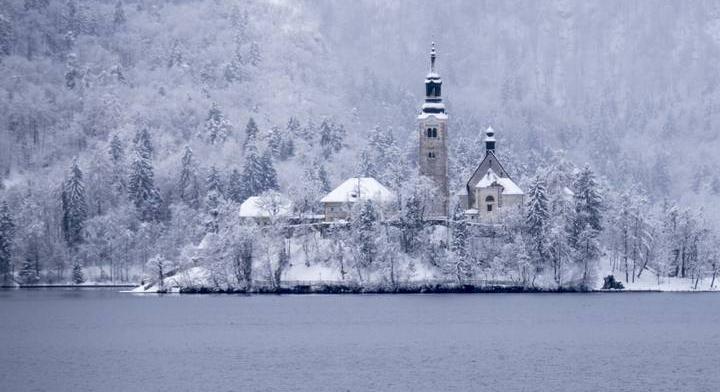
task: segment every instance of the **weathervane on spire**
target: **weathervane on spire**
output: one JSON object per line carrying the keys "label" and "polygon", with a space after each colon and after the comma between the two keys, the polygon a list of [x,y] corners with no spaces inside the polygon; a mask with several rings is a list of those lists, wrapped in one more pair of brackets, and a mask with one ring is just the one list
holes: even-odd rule
{"label": "weathervane on spire", "polygon": [[430,71],[433,72],[435,72],[435,66],[436,54],[435,43],[434,40],[431,44],[431,67]]}

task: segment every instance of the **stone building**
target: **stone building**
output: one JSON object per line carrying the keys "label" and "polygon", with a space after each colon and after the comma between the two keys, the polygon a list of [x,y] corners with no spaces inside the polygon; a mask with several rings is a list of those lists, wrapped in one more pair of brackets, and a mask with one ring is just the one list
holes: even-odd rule
{"label": "stone building", "polygon": [[436,60],[436,50],[433,42],[430,57],[430,70],[425,80],[425,101],[422,106],[421,112],[418,116],[419,148],[419,174],[430,178],[436,187],[436,191],[432,198],[433,202],[430,206],[429,215],[433,217],[446,217],[448,213],[449,194],[448,185],[448,156],[447,142],[448,136],[447,123],[448,119],[441,94],[442,80],[436,70],[435,64]]}
{"label": "stone building", "polygon": [[524,191],[513,181],[496,156],[495,151],[496,145],[495,132],[490,126],[485,132],[485,156],[463,188],[458,194],[461,205],[465,210],[465,214],[469,219],[487,222],[493,221],[503,210],[522,207],[524,200]]}
{"label": "stone building", "polygon": [[395,196],[392,192],[372,177],[366,177],[358,178],[354,177],[348,179],[321,199],[324,209],[325,217],[325,221],[329,222],[348,219],[353,207],[358,201],[371,200],[379,205],[388,204],[394,200]]}

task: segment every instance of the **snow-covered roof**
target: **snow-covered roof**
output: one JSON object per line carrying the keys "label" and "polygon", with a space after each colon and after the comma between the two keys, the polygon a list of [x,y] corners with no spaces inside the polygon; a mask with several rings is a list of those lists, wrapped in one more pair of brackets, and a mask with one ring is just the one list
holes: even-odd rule
{"label": "snow-covered roof", "polygon": [[359,200],[371,200],[377,202],[389,202],[393,200],[394,196],[393,192],[388,189],[372,177],[365,177],[361,178],[349,178],[344,182],[320,200],[324,203],[336,203],[355,202]]}
{"label": "snow-covered roof", "polygon": [[470,209],[465,210],[465,214],[468,215],[477,215],[479,213],[478,209],[472,208]]}
{"label": "snow-covered roof", "polygon": [[252,196],[242,203],[240,207],[240,216],[246,218],[256,218],[276,216],[288,216],[292,209],[292,202],[284,196],[280,195],[273,199],[268,197],[266,198],[262,196]]}
{"label": "snow-covered roof", "polygon": [[482,177],[475,187],[478,188],[484,188],[492,186],[494,184],[500,185],[503,189],[502,193],[507,195],[511,195],[515,194],[520,195],[524,194],[521,188],[516,184],[508,177],[499,177],[492,169],[488,169],[487,173]]}
{"label": "snow-covered roof", "polygon": [[436,109],[438,110],[443,109],[444,111],[445,107],[444,103],[440,102],[426,102],[422,104],[422,109]]}
{"label": "snow-covered roof", "polygon": [[428,113],[422,112],[418,115],[418,119],[425,119],[431,116],[433,116],[438,119],[442,119],[443,120],[448,118],[446,113]]}

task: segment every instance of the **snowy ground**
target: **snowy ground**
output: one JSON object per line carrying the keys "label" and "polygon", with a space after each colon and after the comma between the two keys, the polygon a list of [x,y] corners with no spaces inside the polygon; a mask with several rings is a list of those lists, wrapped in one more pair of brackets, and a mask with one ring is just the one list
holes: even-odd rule
{"label": "snowy ground", "polygon": [[626,281],[624,271],[617,269],[613,272],[611,266],[611,262],[607,259],[603,259],[600,264],[600,268],[598,276],[598,282],[596,288],[599,289],[603,286],[603,277],[613,274],[616,280],[622,282],[626,291],[666,291],[670,292],[689,291],[720,291],[720,283],[717,278],[713,289],[710,287],[711,279],[705,279],[698,282],[697,289],[694,288],[695,282],[688,278],[675,278],[661,277],[659,280],[654,271],[647,270],[642,273],[640,278],[636,277],[634,283],[631,276],[629,282]]}
{"label": "snowy ground", "polygon": [[[716,282],[715,287],[710,289],[710,279],[701,280],[695,290],[694,283],[691,279],[671,278],[661,278],[659,282],[657,276],[651,271],[645,271],[640,278],[636,278],[635,282],[625,282],[624,272],[617,270],[613,273],[609,260],[604,259],[601,264],[595,289],[601,289],[603,282],[603,278],[608,275],[613,274],[618,281],[622,282],[625,287],[625,291],[666,291],[670,292],[691,291],[720,291],[720,284]],[[318,281],[337,282],[342,280],[338,269],[318,263],[310,263],[310,265],[301,262],[291,264],[288,269],[283,275],[283,280],[287,282],[297,282]],[[180,287],[213,287],[208,271],[202,267],[192,267],[165,280],[165,288],[172,292],[178,291]],[[436,274],[428,268],[418,265],[411,281],[422,281],[436,279]],[[159,288],[156,284],[146,289],[141,286],[130,291],[136,293],[152,293],[157,292]]]}

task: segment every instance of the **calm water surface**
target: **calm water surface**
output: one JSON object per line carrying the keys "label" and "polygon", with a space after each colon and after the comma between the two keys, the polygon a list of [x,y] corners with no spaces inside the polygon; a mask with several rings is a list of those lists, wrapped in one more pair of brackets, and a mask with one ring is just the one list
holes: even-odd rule
{"label": "calm water surface", "polygon": [[534,391],[720,391],[720,294],[705,294],[423,295],[301,296],[140,296],[109,290],[51,290],[0,290],[0,390],[9,391]]}

